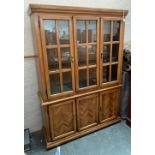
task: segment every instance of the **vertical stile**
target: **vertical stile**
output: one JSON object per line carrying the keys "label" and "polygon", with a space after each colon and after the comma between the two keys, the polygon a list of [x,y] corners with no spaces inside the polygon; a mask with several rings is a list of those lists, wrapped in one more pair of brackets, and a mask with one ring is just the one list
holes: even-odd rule
{"label": "vertical stile", "polygon": [[89,60],[88,47],[88,21],[90,20],[85,20],[86,32],[86,59],[87,73],[87,86],[89,86]]}
{"label": "vertical stile", "polygon": [[62,69],[61,56],[60,45],[59,41],[59,37],[58,24],[58,20],[56,20],[55,24],[57,25],[55,26],[56,28],[57,44],[58,54],[59,67],[60,75],[60,89],[62,93],[63,91],[63,84],[62,73]]}
{"label": "vertical stile", "polygon": [[99,77],[100,75],[99,66],[100,68],[99,64],[100,66],[100,60],[99,55],[100,57],[99,52],[99,43],[98,45],[99,41],[99,37],[100,39],[99,32],[99,19],[97,19],[96,22],[96,75],[97,83],[96,83],[98,87],[99,83]]}
{"label": "vertical stile", "polygon": [[[46,49],[47,51],[46,46],[46,41],[44,35],[45,37],[45,33],[43,27],[43,20],[44,19],[40,18],[41,33],[42,44],[43,50],[44,51],[43,54],[44,62],[44,66],[46,66],[45,69],[45,71],[48,76],[46,76],[45,77],[47,88],[48,96],[50,96],[50,85],[49,82],[50,84],[49,79],[48,77],[49,75],[47,65],[48,67],[48,63],[46,62],[48,62],[46,52],[47,52]],[[45,93],[46,95],[46,92]]]}
{"label": "vertical stile", "polygon": [[100,55],[99,53],[100,59],[100,85],[102,85],[103,71],[103,61],[101,57],[101,53],[103,56],[103,50],[104,42],[103,38],[104,30],[104,22],[102,18],[101,17],[101,21],[100,32],[101,30],[100,37],[101,41],[100,42],[100,53],[99,51]]}
{"label": "vertical stile", "polygon": [[77,33],[76,28],[77,30],[76,26],[76,22],[77,22],[76,18],[74,18],[74,23],[73,21],[74,29],[74,35],[75,49],[74,47],[75,51],[75,61],[76,75],[76,89],[79,89],[79,74],[78,61],[78,52],[77,47],[78,49],[77,40]]}
{"label": "vertical stile", "polygon": [[110,66],[109,75],[109,81],[111,81],[111,77],[112,73],[111,75],[112,67],[112,48],[113,34],[113,21],[111,21],[111,26],[110,37],[111,35],[110,39],[111,37],[110,42],[110,63],[109,68]]}
{"label": "vertical stile", "polygon": [[[71,17],[69,20],[69,33],[70,47],[70,55],[73,59],[74,61],[72,62],[71,63],[71,69],[72,83],[72,88],[74,92],[75,90],[75,86],[74,81],[77,81],[75,79],[74,72],[75,57],[75,55],[73,49],[73,41],[74,37],[73,28],[74,28],[71,22]],[[73,33],[73,37],[72,35]]]}

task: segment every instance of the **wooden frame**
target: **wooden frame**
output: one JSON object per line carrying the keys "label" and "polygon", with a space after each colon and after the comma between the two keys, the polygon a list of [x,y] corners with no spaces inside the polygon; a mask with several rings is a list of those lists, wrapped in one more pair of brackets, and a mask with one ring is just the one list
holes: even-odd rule
{"label": "wooden frame", "polygon": [[[66,47],[70,47],[70,55],[74,60],[73,45],[72,31],[71,18],[72,20],[71,16],[66,16],[48,15],[41,15],[39,16],[40,18],[41,34],[44,57],[44,61],[45,73],[47,89],[48,98],[52,98],[51,99],[55,97],[55,98],[59,98],[60,96],[64,96],[69,94],[73,94],[75,92],[74,77],[74,65],[72,61],[71,63],[71,70],[67,70],[63,69],[62,68],[61,63],[61,59],[60,48]],[[48,52],[45,50],[51,48],[56,48],[58,53],[59,66],[60,82],[60,92],[62,93],[56,94],[51,95],[50,91],[50,87],[49,74],[59,73],[57,72],[59,71],[53,72],[48,70],[47,55],[46,53]],[[56,27],[57,40],[57,44],[53,46],[54,45],[49,46],[48,44],[46,47],[45,39],[44,35],[45,36],[43,28],[43,20],[47,19],[49,20],[52,19],[56,20],[55,23],[56,23],[55,27]],[[60,19],[64,20],[65,19],[69,21],[69,29],[70,43],[66,45],[60,45],[59,40],[59,34],[58,29],[57,20],[62,20]],[[72,79],[72,85],[73,91],[63,92],[62,84],[63,86],[63,81],[62,76],[63,70],[65,71],[63,72],[67,72],[71,71]]]}
{"label": "wooden frame", "polygon": [[[122,61],[123,45],[124,26],[124,21],[123,23],[122,18],[110,17],[102,17],[101,20],[101,26],[100,30],[101,34],[100,39],[100,54],[103,54],[103,46],[106,45],[110,45],[110,56],[109,54],[110,59],[108,63],[103,63],[103,61],[104,60],[100,59],[100,86],[103,87],[108,86],[112,84],[117,84],[121,82],[121,78],[120,75],[121,77]],[[111,23],[110,37],[110,41],[108,42],[104,42],[103,37],[104,31],[103,26],[104,26],[103,22],[105,21],[110,21]],[[120,24],[119,41],[113,41],[113,21],[119,21],[120,23]],[[112,45],[115,44],[119,44],[118,56],[118,60],[114,62],[112,60]],[[104,66],[109,66],[110,70],[109,68],[109,82],[102,83],[103,72],[102,70]],[[115,64],[119,65],[117,67],[117,80],[113,81],[111,81],[111,77],[112,65],[116,65]]]}
{"label": "wooden frame", "polygon": [[[74,16],[73,20],[74,30],[74,37],[75,49],[74,47],[75,55],[75,62],[76,78],[76,91],[85,90],[87,90],[93,88],[99,87],[99,62],[97,61],[99,58],[99,17],[89,16]],[[88,30],[87,21],[86,24],[86,28],[85,26],[86,32],[86,43],[81,43],[77,45],[77,41],[76,28],[76,21],[78,20],[82,20],[86,21],[93,20],[97,21],[96,24],[96,32],[97,36],[96,39],[96,44],[95,42],[91,43],[88,42]],[[78,51],[77,49],[78,45],[83,46],[87,47],[86,48],[86,65],[84,67],[78,66]],[[94,65],[89,65],[89,62],[88,45],[96,45],[96,65],[92,66]],[[78,71],[84,69],[86,69],[87,73],[86,80],[87,78],[87,87],[79,88],[79,76]],[[94,68],[96,67],[96,77],[97,81],[96,85],[90,86],[89,85],[89,68],[93,67],[91,68],[95,67]]]}
{"label": "wooden frame", "polygon": [[31,20],[33,24],[32,25],[32,32],[34,36],[34,46],[36,50],[35,50],[38,56],[38,59],[36,61],[36,66],[38,70],[38,74],[39,82],[40,91],[42,95],[43,100],[47,100],[48,99],[46,93],[46,83],[45,76],[44,63],[42,58],[43,58],[42,48],[42,44],[41,39],[40,29],[38,25],[38,16],[37,14],[33,14],[35,15],[31,16]]}
{"label": "wooden frame", "polygon": [[[107,126],[120,121],[119,112],[120,101],[121,79],[122,60],[123,52],[124,26],[125,25],[122,19],[127,15],[128,11],[126,10],[115,10],[109,9],[91,8],[77,7],[31,4],[29,10],[33,23],[33,30],[35,38],[35,47],[37,52],[35,55],[39,56],[36,59],[38,66],[39,75],[40,91],[39,95],[41,103],[42,110],[44,123],[44,128],[46,145],[47,149],[57,146],[66,142],[82,136]],[[96,42],[89,43],[88,38],[89,37],[87,24],[86,27],[86,43],[80,43],[81,46],[84,45],[86,46],[86,66],[78,66],[77,42],[76,29],[76,20],[96,20],[97,22],[96,29],[97,33]],[[50,92],[49,75],[60,74],[60,86],[62,92],[63,88],[63,82],[62,73],[72,72],[72,86],[74,90],[51,95]],[[103,42],[103,35],[104,31],[103,26],[103,20],[120,21],[120,26],[119,41],[113,41],[111,32],[111,39],[109,42]],[[55,25],[57,34],[57,45],[46,45],[45,40],[45,36],[43,28],[43,19],[56,19]],[[78,75],[78,70],[87,69],[87,77],[89,82],[89,70],[92,68],[96,68],[96,72],[97,84],[87,87],[79,88],[78,84],[79,80]],[[59,41],[58,25],[57,20],[61,20],[60,19],[64,20],[65,19],[69,21],[69,26],[70,44],[60,44]],[[55,70],[50,70],[49,72],[48,66],[46,49],[52,49],[57,47],[58,56],[59,68]],[[117,81],[111,81],[106,83],[102,83],[102,67],[109,65],[110,67],[109,77],[111,78],[111,68],[113,64],[118,64],[117,73]],[[72,59],[71,68],[62,68],[62,62],[60,54],[60,47],[61,48],[70,47],[70,55]],[[96,45],[96,65],[88,63],[89,59],[88,50],[88,45]],[[103,61],[101,57],[103,50],[103,45],[105,45],[108,44],[111,46],[110,51],[110,57],[111,61],[107,63],[102,63]],[[106,119],[102,119],[101,113],[105,112],[106,108],[103,108],[103,102],[113,109],[113,115]],[[118,61],[112,61],[112,48],[112,44],[119,44]],[[83,108],[92,112],[90,112],[89,116],[82,118],[80,114]],[[81,121],[85,121],[84,125],[80,126],[79,121],[81,119],[86,119]],[[107,94],[106,98],[102,98],[102,96]],[[111,25],[111,31],[113,33],[113,28]],[[61,122],[60,124],[60,120],[64,120]],[[65,125],[62,122],[66,122]],[[63,131],[60,129],[63,128]],[[97,115],[97,117],[93,118]]]}
{"label": "wooden frame", "polygon": [[98,89],[96,90],[90,91],[83,93],[83,92],[79,94],[73,95],[66,98],[56,99],[58,100],[52,100],[44,101],[41,94],[40,95],[40,91],[38,94],[41,102],[41,106],[46,106],[57,103],[72,99],[76,99],[76,98],[85,96],[95,94],[93,93],[98,93],[104,91],[113,90],[111,89],[121,88],[122,87],[121,83],[120,85],[113,86],[111,87],[107,87],[102,89]]}

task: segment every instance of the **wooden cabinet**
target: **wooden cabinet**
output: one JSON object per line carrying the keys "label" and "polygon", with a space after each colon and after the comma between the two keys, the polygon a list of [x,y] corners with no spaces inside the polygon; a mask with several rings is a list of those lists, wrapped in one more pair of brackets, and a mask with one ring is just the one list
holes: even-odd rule
{"label": "wooden cabinet", "polygon": [[79,131],[82,130],[89,128],[93,126],[97,125],[98,121],[98,94],[92,94],[94,95],[90,95],[83,97],[77,98],[77,119],[78,129]]}
{"label": "wooden cabinet", "polygon": [[55,140],[66,136],[72,134],[76,131],[75,108],[75,101],[73,100],[69,100],[71,101],[66,101],[62,103],[58,103],[54,105],[50,105],[49,108],[49,116],[51,131],[52,139]]}
{"label": "wooden cabinet", "polygon": [[119,112],[119,102],[121,87],[122,54],[123,48],[124,23],[122,17],[127,15],[127,11],[106,9],[99,9],[61,6],[41,5],[32,4],[29,11],[31,16],[35,42],[35,46],[38,57],[36,62],[38,67],[38,74],[40,86],[40,92],[39,94],[43,113],[46,144],[47,148],[51,148],[73,139],[77,138],[84,135],[102,128],[116,122],[120,121]]}

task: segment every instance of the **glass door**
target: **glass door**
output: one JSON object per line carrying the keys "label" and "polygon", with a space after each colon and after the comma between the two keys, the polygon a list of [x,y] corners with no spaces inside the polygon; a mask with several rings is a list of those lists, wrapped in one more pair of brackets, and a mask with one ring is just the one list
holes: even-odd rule
{"label": "glass door", "polygon": [[121,52],[121,30],[120,32],[121,26],[121,21],[119,20],[107,20],[101,19],[101,51],[100,55],[101,57],[101,61],[100,65],[101,71],[100,77],[101,81],[101,85],[110,83],[114,83],[118,82],[119,78],[119,74],[121,74],[121,70],[120,68],[121,63],[119,59]]}
{"label": "glass door", "polygon": [[74,26],[75,46],[76,74],[76,86],[77,90],[90,88],[97,87],[99,79],[99,66],[98,59],[99,53],[98,55],[99,39],[99,18],[93,17],[74,17]]}
{"label": "glass door", "polygon": [[65,17],[57,16],[52,16],[48,15],[50,16],[41,16],[40,19],[41,34],[43,46],[43,54],[45,67],[46,75],[47,92],[49,97],[52,96],[69,93],[73,92],[75,90],[74,85],[74,60],[73,49],[72,44],[73,46],[72,39],[72,33],[71,18],[69,17],[63,16]]}

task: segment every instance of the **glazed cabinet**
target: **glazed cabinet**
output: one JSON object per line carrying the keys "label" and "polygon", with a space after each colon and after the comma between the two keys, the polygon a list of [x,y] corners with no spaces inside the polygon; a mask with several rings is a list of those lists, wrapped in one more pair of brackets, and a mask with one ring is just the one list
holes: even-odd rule
{"label": "glazed cabinet", "polygon": [[62,6],[44,5],[39,5],[31,4],[29,11],[32,21],[32,26],[34,41],[37,57],[36,62],[38,70],[39,85],[40,87],[39,96],[40,98],[44,124],[43,128],[46,141],[46,146],[48,149],[59,145],[102,128],[120,121],[119,112],[121,85],[122,59],[124,28],[124,24],[123,17],[127,16],[127,11],[106,9],[84,8]]}

